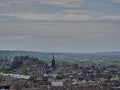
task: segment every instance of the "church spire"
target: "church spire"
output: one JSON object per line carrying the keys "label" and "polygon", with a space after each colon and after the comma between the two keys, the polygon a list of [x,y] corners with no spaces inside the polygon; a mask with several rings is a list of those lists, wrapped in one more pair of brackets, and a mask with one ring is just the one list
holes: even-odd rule
{"label": "church spire", "polygon": [[52,54],[53,56],[52,63],[51,67],[52,65],[52,68],[55,68],[55,64],[54,53]]}
{"label": "church spire", "polygon": [[53,61],[54,59],[54,52],[53,54]]}

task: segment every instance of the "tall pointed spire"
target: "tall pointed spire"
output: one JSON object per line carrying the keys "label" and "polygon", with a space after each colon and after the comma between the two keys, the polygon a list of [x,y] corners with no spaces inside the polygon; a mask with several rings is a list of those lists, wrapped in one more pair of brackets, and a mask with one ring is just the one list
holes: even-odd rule
{"label": "tall pointed spire", "polygon": [[55,68],[55,64],[54,53],[52,54],[53,56],[53,58],[51,63],[52,65],[51,64],[52,68]]}
{"label": "tall pointed spire", "polygon": [[54,52],[53,54],[53,61],[54,59]]}

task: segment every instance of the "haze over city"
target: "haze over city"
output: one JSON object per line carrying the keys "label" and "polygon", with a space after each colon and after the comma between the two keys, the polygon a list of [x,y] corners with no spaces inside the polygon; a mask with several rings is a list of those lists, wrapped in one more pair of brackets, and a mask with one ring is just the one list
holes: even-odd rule
{"label": "haze over city", "polygon": [[23,50],[38,51],[63,52],[94,52],[115,51],[120,51],[120,0],[0,0],[0,49],[3,50]]}

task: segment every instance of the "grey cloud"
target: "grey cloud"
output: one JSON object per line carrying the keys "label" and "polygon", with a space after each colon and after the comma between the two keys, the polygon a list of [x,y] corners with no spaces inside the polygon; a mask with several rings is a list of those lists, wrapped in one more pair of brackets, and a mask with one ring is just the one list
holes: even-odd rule
{"label": "grey cloud", "polygon": [[[118,14],[113,14],[115,15],[110,14],[106,14],[95,11],[83,10],[82,9],[76,10],[72,8],[68,8],[67,10],[63,10],[58,12],[48,13],[50,12],[46,13],[35,13],[33,12],[35,8],[36,3],[39,2],[41,6],[43,4],[48,4],[48,5],[52,4],[67,6],[71,6],[76,7],[78,4],[78,6],[85,5],[83,4],[88,1],[83,0],[73,0],[75,1],[71,0],[18,0],[20,1],[16,0],[1,0],[0,3],[0,17],[2,17],[4,16],[9,18],[6,19],[2,18],[2,19],[0,18],[0,21],[24,21],[22,22],[29,21],[41,21],[39,22],[48,21],[61,21],[65,22],[66,21],[71,22],[72,20],[72,22],[76,21],[80,22],[79,21],[84,23],[85,22],[104,22],[108,23],[113,22],[113,23],[118,22],[120,22],[120,15]],[[13,19],[8,19],[11,18]]]}
{"label": "grey cloud", "polygon": [[[38,23],[37,25],[32,23],[28,23],[24,24],[26,25],[22,24],[19,23],[14,26],[14,24],[9,26],[7,24],[7,28],[6,26],[0,26],[1,28],[0,32],[0,36],[3,35],[8,36],[6,35],[15,36],[29,36],[38,38],[39,37],[52,37],[50,38],[59,37],[57,38],[62,37],[63,38],[67,37],[71,38],[88,37],[98,37],[103,35],[107,35],[107,36],[111,34],[114,35],[119,34],[120,32],[118,29],[119,29],[119,24],[104,24],[104,23],[99,25],[99,23],[92,23],[94,24],[90,23],[56,23],[46,24],[42,24]],[[59,28],[60,27],[62,28]]]}
{"label": "grey cloud", "polygon": [[45,4],[49,4],[61,6],[70,7],[80,7],[84,5],[85,1],[86,0],[73,0],[75,1],[71,0],[35,0]]}
{"label": "grey cloud", "polygon": [[31,12],[19,13],[6,13],[0,14],[0,15],[4,16],[8,16],[15,17],[22,20],[27,21],[25,20],[36,21],[79,21],[84,22],[84,21],[88,22],[92,21],[90,22],[120,22],[120,15],[116,14],[112,15],[103,15],[105,14],[95,12],[83,11],[77,10],[79,11],[73,10],[72,11],[70,10],[68,11],[67,9],[66,11],[55,13],[50,14],[52,13],[47,13],[43,14],[45,13],[40,14],[36,14]]}
{"label": "grey cloud", "polygon": [[[8,6],[0,6],[0,13],[24,13],[30,11],[31,12],[33,7],[29,4],[23,4],[25,3],[21,4],[17,3],[19,4],[8,4]],[[2,4],[2,3],[1,2],[1,4]]]}
{"label": "grey cloud", "polygon": [[116,3],[120,3],[120,0],[111,0]]}
{"label": "grey cloud", "polygon": [[21,22],[15,22],[13,23],[4,25],[4,26],[0,24],[1,29],[0,30],[0,42],[1,42],[0,46],[3,50],[4,48],[11,49],[18,49],[37,50],[52,51],[56,50],[61,51],[77,51],[81,50],[85,51],[94,50],[114,50],[118,49],[120,50],[119,46],[120,44],[119,37],[120,39],[120,32],[119,28],[120,28],[119,24],[108,23],[104,24],[94,23],[47,23],[41,24],[40,22],[34,23],[28,22],[25,24]]}
{"label": "grey cloud", "polygon": [[[61,51],[77,51],[81,50],[85,51],[94,50],[120,50],[120,29],[119,31],[120,25],[120,17],[119,10],[117,13],[111,14],[104,13],[103,9],[103,13],[99,11],[95,11],[85,10],[81,9],[85,2],[88,2],[84,0],[31,0],[0,0],[0,40],[1,44],[0,45],[0,49],[18,49],[37,50],[52,51],[56,50]],[[66,9],[64,10],[59,11],[51,13],[47,12],[39,13],[38,11],[37,13],[33,12],[36,6],[36,3],[39,3],[41,5],[43,4],[50,5],[53,7],[56,5],[60,7],[66,7]],[[92,6],[96,9],[97,7]],[[77,9],[74,8],[77,7]],[[107,23],[102,23],[105,22]]]}

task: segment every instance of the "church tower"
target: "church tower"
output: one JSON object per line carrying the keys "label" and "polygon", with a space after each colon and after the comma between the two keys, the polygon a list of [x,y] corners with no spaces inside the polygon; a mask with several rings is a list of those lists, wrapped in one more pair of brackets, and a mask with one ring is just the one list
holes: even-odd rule
{"label": "church tower", "polygon": [[53,65],[51,65],[53,69],[56,67],[55,64],[54,53],[53,54],[53,58],[51,64]]}

